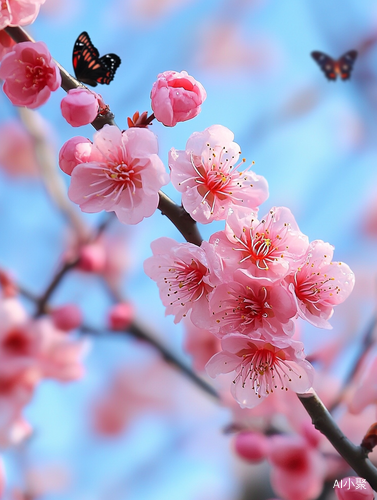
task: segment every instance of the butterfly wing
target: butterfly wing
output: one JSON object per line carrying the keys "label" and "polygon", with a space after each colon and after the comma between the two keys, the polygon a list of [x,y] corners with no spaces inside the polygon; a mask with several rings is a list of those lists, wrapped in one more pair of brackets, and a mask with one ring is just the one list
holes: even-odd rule
{"label": "butterfly wing", "polygon": [[354,63],[357,57],[358,53],[356,50],[352,50],[347,52],[340,57],[338,61],[339,72],[342,79],[344,81],[349,79],[351,75],[351,73],[353,69]]}
{"label": "butterfly wing", "polygon": [[88,85],[95,86],[99,83],[102,84],[108,84],[113,80],[116,70],[119,66],[121,61],[119,57],[115,54],[106,54],[100,58],[98,50],[93,45],[87,32],[82,32],[76,40],[73,51],[73,66],[76,77],[78,80]]}
{"label": "butterfly wing", "polygon": [[322,52],[318,51],[314,51],[310,53],[312,57],[317,63],[321,69],[324,73],[327,79],[332,80],[336,80],[337,78],[336,66],[336,62],[329,56]]}

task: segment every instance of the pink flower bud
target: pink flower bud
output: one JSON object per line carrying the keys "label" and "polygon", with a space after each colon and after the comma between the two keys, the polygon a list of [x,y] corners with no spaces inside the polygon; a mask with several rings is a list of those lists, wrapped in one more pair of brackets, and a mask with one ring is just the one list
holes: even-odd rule
{"label": "pink flower bud", "polygon": [[79,327],[82,322],[82,314],[80,308],[74,304],[66,304],[66,305],[53,309],[50,314],[53,322],[56,327],[61,330],[65,331],[69,331]]}
{"label": "pink flower bud", "polygon": [[4,80],[3,90],[13,104],[17,106],[24,106],[33,109],[39,107],[49,99],[51,92],[57,90],[61,83],[61,77],[59,69],[51,56],[46,45],[42,42],[22,42],[15,45],[9,53],[5,55],[1,63],[0,70],[0,79]]}
{"label": "pink flower bud", "polygon": [[80,163],[84,163],[90,161],[93,149],[93,145],[89,139],[80,136],[76,136],[68,140],[62,147],[59,153],[59,165],[62,171],[69,175],[70,175],[75,167]]}
{"label": "pink flower bud", "polygon": [[374,494],[372,489],[370,485],[364,479],[357,477],[347,477],[340,480],[335,481],[334,488],[336,495],[338,500],[374,500]]}
{"label": "pink flower bud", "polygon": [[132,304],[128,302],[122,302],[124,303],[119,303],[115,305],[110,309],[109,314],[109,324],[111,329],[121,331],[119,330],[124,330],[129,327],[133,320],[135,315],[134,308]]}
{"label": "pink flower bud", "polygon": [[86,272],[99,273],[103,271],[105,267],[106,263],[106,255],[105,250],[102,244],[96,243],[85,245],[80,249],[80,254],[78,266],[79,269]]}
{"label": "pink flower bud", "polygon": [[247,461],[252,463],[256,463],[260,462],[265,459],[268,451],[268,439],[262,434],[255,432],[247,432],[241,432],[237,434],[234,440],[234,447],[237,454],[242,458]]}
{"label": "pink flower bud", "polygon": [[179,73],[174,71],[167,71],[158,75],[157,80],[153,85],[151,93],[152,107],[155,116],[157,120],[170,127],[175,126],[177,122],[182,122],[188,120],[197,116],[200,111],[200,107],[206,98],[206,92],[203,86],[192,77],[185,71]]}
{"label": "pink flower bud", "polygon": [[98,114],[99,106],[97,95],[95,93],[83,88],[78,88],[74,89],[71,89],[61,101],[61,111],[63,116],[71,126],[76,127],[86,125],[94,121]]}

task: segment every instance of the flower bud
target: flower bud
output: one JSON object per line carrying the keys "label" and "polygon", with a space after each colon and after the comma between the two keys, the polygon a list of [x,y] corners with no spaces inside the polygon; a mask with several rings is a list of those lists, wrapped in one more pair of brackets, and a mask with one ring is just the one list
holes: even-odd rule
{"label": "flower bud", "polygon": [[124,330],[129,327],[133,320],[135,315],[134,309],[133,305],[129,302],[123,302],[115,305],[110,309],[109,314],[109,324],[111,329],[121,331],[119,330]]}
{"label": "flower bud", "polygon": [[99,106],[97,95],[95,93],[83,88],[76,88],[70,90],[61,102],[61,111],[63,116],[71,126],[76,127],[86,125],[94,121],[98,114]]}
{"label": "flower bud", "polygon": [[260,462],[265,459],[267,454],[268,448],[268,439],[262,434],[255,432],[251,432],[247,431],[245,432],[241,432],[236,435],[234,442],[234,447],[237,454],[243,459],[247,461],[252,463],[256,463]]}
{"label": "flower bud", "polygon": [[80,308],[74,304],[66,304],[66,305],[58,307],[52,310],[50,314],[53,322],[56,327],[61,330],[65,331],[69,331],[79,327],[82,322],[82,314]]}

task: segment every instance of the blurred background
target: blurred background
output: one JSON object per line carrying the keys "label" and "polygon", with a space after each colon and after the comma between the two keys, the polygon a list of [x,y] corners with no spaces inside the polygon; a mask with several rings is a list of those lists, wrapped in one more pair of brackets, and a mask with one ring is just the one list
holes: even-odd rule
{"label": "blurred background", "polygon": [[[331,367],[332,374],[341,380],[374,311],[376,297],[377,223],[377,3],[373,0],[319,0],[315,2],[253,0],[47,0],[34,24],[26,28],[34,39],[46,42],[53,57],[72,73],[72,49],[77,36],[86,29],[101,55],[113,51],[123,60],[110,86],[96,87],[110,107],[120,128],[127,128],[127,116],[150,109],[150,91],[158,73],[168,70],[186,71],[202,83],[208,96],[198,117],[170,129],[155,121],[151,128],[159,139],[160,155],[166,166],[169,148],[184,149],[189,135],[217,123],[232,129],[248,164],[255,160],[254,171],[266,177],[270,187],[270,198],[260,209],[261,216],[273,206],[287,206],[292,210],[302,231],[312,240],[321,239],[335,245],[334,260],[347,262],[356,274],[356,288],[346,303],[335,310],[332,331],[321,331],[306,325],[302,332],[307,352],[314,352],[331,339],[341,339],[344,348]],[[232,422],[231,413],[164,363],[149,347],[130,338],[102,336],[92,340],[85,361],[86,375],[81,381],[65,385],[44,381],[25,413],[34,430],[32,437],[18,448],[4,452],[9,487],[35,481],[41,489],[38,499],[98,500],[197,500],[264,499],[274,496],[268,485],[267,466],[249,467],[236,458],[232,450],[232,436],[222,431]],[[0,267],[11,270],[19,284],[36,293],[43,293],[72,238],[72,229],[37,172],[12,173],[0,157]],[[143,274],[142,262],[151,255],[150,242],[163,234],[182,242],[179,232],[158,212],[135,227],[123,227],[115,220],[108,231],[108,252],[117,253],[121,292],[134,303],[138,315],[188,365],[192,360],[183,350],[183,328],[164,315],[156,284]],[[86,323],[104,329],[111,299],[98,277],[74,271],[68,275],[51,299],[54,305],[75,302],[83,309]],[[124,398],[129,398],[129,417],[123,431],[110,436],[98,429],[93,413],[117,374],[122,373]],[[39,111],[56,159],[56,172],[67,188],[70,179],[57,169],[58,148],[73,135],[94,136],[91,126],[73,130],[60,115],[60,102],[65,92],[60,88]],[[329,82],[309,54],[316,49],[336,58],[352,48],[360,51],[350,81]],[[0,151],[3,146],[10,120],[20,120],[17,109],[0,93]],[[104,214],[78,214],[92,228],[104,220]],[[224,226],[221,222],[199,228],[205,238]],[[180,196],[169,185],[163,190],[179,204]]]}

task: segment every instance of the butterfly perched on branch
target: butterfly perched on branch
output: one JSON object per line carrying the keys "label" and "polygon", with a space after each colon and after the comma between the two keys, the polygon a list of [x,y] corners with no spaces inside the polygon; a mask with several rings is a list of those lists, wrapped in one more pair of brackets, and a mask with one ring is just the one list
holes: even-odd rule
{"label": "butterfly perched on branch", "polygon": [[342,55],[338,60],[334,60],[329,56],[319,51],[314,51],[310,54],[320,67],[323,72],[328,80],[336,80],[338,75],[345,81],[349,79],[352,71],[353,70],[353,66],[358,54],[356,50],[351,50]]}
{"label": "butterfly perched on branch", "polygon": [[78,37],[74,46],[72,58],[74,71],[77,79],[83,83],[94,87],[98,84],[108,84],[113,80],[115,73],[121,62],[121,59],[116,54],[110,53],[100,57],[97,49],[93,45],[87,32],[83,31]]}

